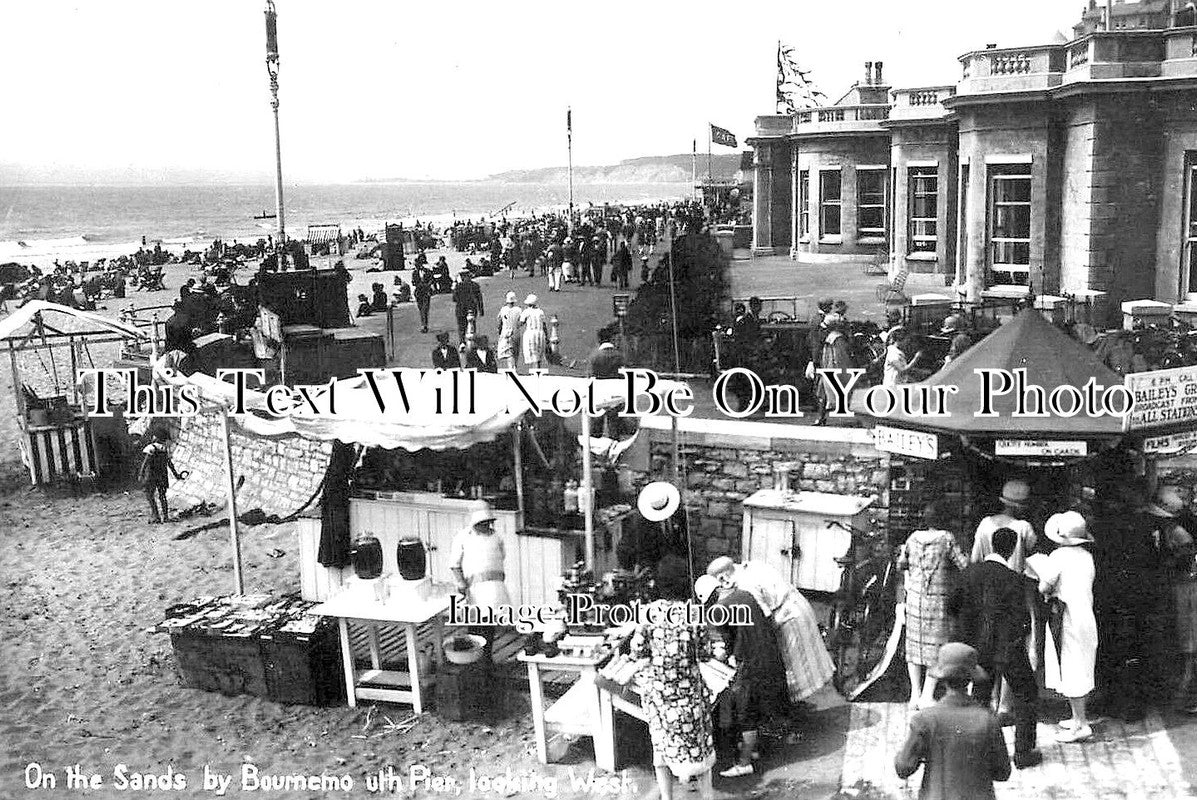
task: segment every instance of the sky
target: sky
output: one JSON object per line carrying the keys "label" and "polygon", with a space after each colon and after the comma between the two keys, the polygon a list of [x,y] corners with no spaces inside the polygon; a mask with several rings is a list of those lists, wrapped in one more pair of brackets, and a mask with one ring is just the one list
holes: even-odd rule
{"label": "sky", "polygon": [[[627,158],[688,152],[695,137],[705,151],[708,122],[729,129],[743,142],[758,115],[774,113],[777,40],[795,47],[800,62],[832,101],[863,77],[865,61],[884,61],[886,81],[896,86],[950,84],[960,79],[959,55],[990,43],[1013,47],[1048,42],[1058,29],[1070,34],[1086,0],[934,0],[882,1],[745,0],[714,3],[703,0],[603,0],[597,3],[522,1],[277,0],[281,62],[280,89],[283,168],[289,181],[344,181],[393,178],[473,179],[506,170],[566,164],[565,109],[573,107],[573,164],[601,166]],[[264,2],[240,0],[1,0],[0,163],[26,168],[273,173],[274,143],[265,63]]]}

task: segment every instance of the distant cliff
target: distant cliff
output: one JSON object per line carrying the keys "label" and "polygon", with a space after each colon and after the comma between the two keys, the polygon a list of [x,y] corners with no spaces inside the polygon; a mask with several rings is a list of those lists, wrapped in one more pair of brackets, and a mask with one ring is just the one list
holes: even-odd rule
{"label": "distant cliff", "polygon": [[[690,154],[665,156],[650,156],[624,160],[615,165],[601,166],[575,166],[573,172],[575,184],[689,183],[692,177],[692,158]],[[568,167],[562,166],[523,170],[513,170],[491,175],[484,179],[491,182],[560,184],[568,181]],[[714,154],[711,159],[711,174],[715,179],[730,180],[735,178],[740,166],[740,154]],[[697,173],[700,181],[707,176],[708,163],[707,154],[699,154],[697,161]]]}

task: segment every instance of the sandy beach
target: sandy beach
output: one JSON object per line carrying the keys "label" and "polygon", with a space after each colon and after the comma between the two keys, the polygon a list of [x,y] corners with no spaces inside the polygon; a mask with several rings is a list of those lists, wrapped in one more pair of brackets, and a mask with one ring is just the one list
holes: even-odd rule
{"label": "sandy beach", "polygon": [[[371,797],[365,778],[391,768],[404,778],[404,788],[392,796],[441,796],[429,786],[411,786],[409,769],[425,766],[430,774],[458,779],[466,797],[592,797],[600,794],[585,782],[593,763],[589,742],[554,741],[564,760],[545,766],[536,762],[526,686],[520,669],[512,668],[508,715],[491,725],[446,722],[432,713],[413,720],[410,708],[385,704],[326,708],[283,705],[250,696],[231,697],[181,687],[168,635],[152,632],[167,606],[205,595],[228,594],[232,588],[230,545],[225,526],[179,541],[173,538],[191,523],[149,526],[140,489],[81,496],[31,489],[16,444],[17,427],[10,374],[5,369],[0,388],[0,529],[5,531],[8,552],[0,584],[0,797],[125,797],[137,785],[134,772],[187,783],[167,796],[208,797],[216,794],[203,786],[205,769],[233,777],[226,797],[258,793],[241,787],[242,769],[249,765],[264,774],[349,776],[352,791],[270,791],[272,798]],[[284,594],[299,591],[298,537],[291,524],[243,527],[242,546],[246,591]],[[426,364],[437,328],[452,329],[452,302],[442,295],[433,299],[433,330],[419,335],[413,305],[399,309],[395,319],[402,328],[400,362]],[[562,331],[566,362],[586,357],[596,325],[606,321],[612,289],[565,291],[570,306],[603,306]],[[618,796],[655,796],[643,730],[631,725],[623,760],[635,764]],[[117,316],[127,306],[169,305],[193,267],[167,265],[167,292],[133,293],[123,301],[107,300],[101,313]],[[834,793],[840,764],[834,751],[811,741],[798,746],[820,750],[823,766],[799,783],[821,785],[820,797]],[[489,314],[507,290],[542,293],[542,278],[482,278]],[[376,280],[390,284],[395,273],[365,273],[373,262],[348,258],[354,296]],[[514,793],[468,785],[471,767],[475,777],[513,775],[524,789]],[[97,788],[67,789],[67,770],[75,765],[100,779]],[[54,790],[27,788],[48,776],[54,776]],[[799,786],[784,776],[768,790]],[[455,270],[465,255],[445,252]],[[381,328],[384,317],[371,317],[361,324]],[[777,754],[784,764],[802,760],[800,756]]]}

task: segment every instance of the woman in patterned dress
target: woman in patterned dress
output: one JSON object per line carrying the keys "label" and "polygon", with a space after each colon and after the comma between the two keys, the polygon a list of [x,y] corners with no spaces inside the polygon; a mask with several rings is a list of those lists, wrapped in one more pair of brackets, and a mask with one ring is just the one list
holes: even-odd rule
{"label": "woman in patterned dress", "polygon": [[938,648],[952,640],[946,602],[951,590],[951,578],[968,564],[968,558],[961,550],[953,534],[945,529],[946,519],[941,507],[931,502],[923,511],[924,528],[911,533],[901,551],[897,565],[905,574],[905,590],[906,658],[911,687],[911,708],[931,706],[938,681],[926,668],[937,663]]}
{"label": "woman in patterned dress", "polygon": [[704,682],[699,671],[699,661],[711,658],[711,645],[705,625],[670,623],[666,615],[672,607],[680,607],[684,620],[687,601],[691,598],[688,567],[684,559],[668,555],[657,567],[656,585],[661,598],[653,603],[655,615],[645,615],[655,620],[638,629],[632,639],[631,657],[649,661],[639,674],[644,678],[642,704],[647,714],[656,776],[662,800],[673,800],[673,777],[683,781],[696,778],[703,800],[713,799],[712,770],[716,762],[709,703]]}
{"label": "woman in patterned dress", "polygon": [[538,299],[536,295],[532,294],[525,299],[525,308],[520,312],[519,322],[523,329],[521,342],[523,359],[530,372],[541,368],[546,361],[547,329],[544,312],[538,306]]}
{"label": "woman in patterned dress", "polygon": [[496,358],[501,368],[514,370],[517,366],[517,352],[516,341],[519,325],[521,310],[516,303],[516,293],[508,292],[505,298],[505,304],[499,311],[497,317],[497,341]]}

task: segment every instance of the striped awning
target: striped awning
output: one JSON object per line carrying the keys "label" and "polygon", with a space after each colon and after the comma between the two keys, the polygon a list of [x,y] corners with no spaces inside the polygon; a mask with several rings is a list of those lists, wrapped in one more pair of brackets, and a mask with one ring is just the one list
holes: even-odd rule
{"label": "striped awning", "polygon": [[339,225],[309,225],[307,231],[307,242],[310,244],[321,244],[333,242],[338,242],[342,237],[341,229]]}

